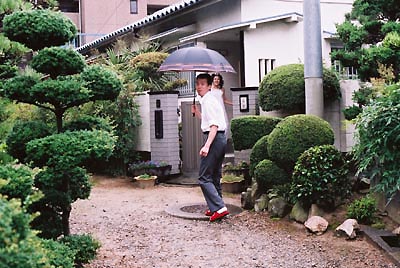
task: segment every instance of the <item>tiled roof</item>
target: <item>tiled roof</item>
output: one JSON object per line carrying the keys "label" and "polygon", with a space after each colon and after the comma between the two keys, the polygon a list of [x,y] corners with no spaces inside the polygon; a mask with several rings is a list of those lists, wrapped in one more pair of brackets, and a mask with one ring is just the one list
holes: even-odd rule
{"label": "tiled roof", "polygon": [[205,0],[183,0],[179,2],[171,5],[139,20],[133,23],[116,30],[104,36],[82,46],[76,49],[78,52],[83,53],[106,42],[116,38],[117,37],[125,34],[133,30],[144,26],[150,23],[166,17],[192,6],[200,2],[207,1]]}

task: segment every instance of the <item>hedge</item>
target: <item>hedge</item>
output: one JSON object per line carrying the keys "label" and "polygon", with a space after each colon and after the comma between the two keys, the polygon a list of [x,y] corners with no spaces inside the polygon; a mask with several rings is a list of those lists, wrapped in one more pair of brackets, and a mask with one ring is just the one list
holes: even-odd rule
{"label": "hedge", "polygon": [[263,116],[245,116],[241,117],[232,119],[231,124],[231,129],[234,149],[240,151],[240,150],[251,149],[258,140],[262,137],[269,134],[282,119],[277,117]]}

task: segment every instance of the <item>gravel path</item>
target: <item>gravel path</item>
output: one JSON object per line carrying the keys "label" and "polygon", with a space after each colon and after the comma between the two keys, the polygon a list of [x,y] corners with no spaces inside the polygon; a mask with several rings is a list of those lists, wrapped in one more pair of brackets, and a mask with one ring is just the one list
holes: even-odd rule
{"label": "gravel path", "polygon": [[[95,185],[89,200],[81,200],[75,203],[71,218],[72,233],[92,233],[102,244],[98,258],[85,267],[92,268],[107,268],[190,267],[196,268],[237,267],[282,267],[286,268],[313,267],[396,267],[382,252],[366,242],[363,237],[353,241],[347,241],[342,238],[335,237],[332,230],[321,236],[309,235],[301,225],[285,220],[276,221],[269,219],[267,213],[258,213],[246,212],[218,223],[211,224],[204,221],[191,221],[173,217],[163,212],[169,204],[200,202],[204,200],[199,188],[157,186],[152,189],[136,189],[128,179],[110,179],[102,177],[95,177]],[[225,198],[225,202],[240,206],[240,198],[237,194]]]}

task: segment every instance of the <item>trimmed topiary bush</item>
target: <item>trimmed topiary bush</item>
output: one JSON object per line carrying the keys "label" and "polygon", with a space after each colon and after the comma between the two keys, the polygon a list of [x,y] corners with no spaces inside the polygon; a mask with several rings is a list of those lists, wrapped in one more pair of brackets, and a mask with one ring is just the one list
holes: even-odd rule
{"label": "trimmed topiary bush", "polygon": [[351,184],[349,178],[347,177],[348,171],[346,162],[339,151],[332,145],[314,146],[301,154],[296,163],[293,174],[290,195],[294,202],[298,201],[308,206],[315,203],[327,208],[332,209],[340,201],[349,196],[351,189]]}
{"label": "trimmed topiary bush", "polygon": [[244,117],[235,118],[231,120],[231,129],[234,149],[240,151],[240,150],[251,149],[258,140],[262,137],[269,134],[282,119],[277,117],[263,116],[242,116]]}
{"label": "trimmed topiary bush", "polygon": [[254,175],[254,170],[257,164],[261,161],[265,159],[269,159],[268,150],[268,135],[265,135],[258,140],[253,147],[250,156],[250,164],[249,171],[251,176],[253,177]]}
{"label": "trimmed topiary bush", "polygon": [[98,65],[88,66],[81,74],[81,77],[83,81],[83,85],[90,90],[92,97],[89,99],[93,101],[98,100],[113,100],[117,98],[120,92],[123,87],[122,83],[117,76],[113,71]]}
{"label": "trimmed topiary bush", "polygon": [[347,217],[354,219],[356,219],[359,223],[364,224],[370,224],[374,222],[376,218],[377,207],[377,203],[375,199],[371,196],[366,196],[362,198],[354,201],[348,206],[347,211]]}
{"label": "trimmed topiary bush", "polygon": [[108,132],[112,132],[112,128],[108,122],[104,119],[103,118],[86,115],[79,117],[78,119],[67,122],[64,127],[63,126],[64,131],[69,131],[88,130],[103,130]]}
{"label": "trimmed topiary bush", "polygon": [[69,247],[75,254],[75,258],[74,260],[76,267],[84,267],[81,265],[88,263],[96,257],[97,251],[100,247],[100,242],[96,240],[90,235],[71,235],[60,239],[60,242]]}
{"label": "trimmed topiary bush", "polygon": [[308,149],[314,146],[320,145],[333,144],[334,140],[334,133],[332,127],[324,120],[318,117],[310,115],[293,115],[286,118],[276,126],[274,130],[269,134],[268,141],[268,152],[271,160],[275,162],[281,167],[290,172],[293,168],[299,156]]}
{"label": "trimmed topiary bush", "polygon": [[[276,68],[266,75],[260,85],[259,92],[259,103],[261,108],[265,111],[279,110],[300,111],[304,111],[305,107],[305,93],[304,70],[304,64],[290,64]],[[323,83],[324,97],[325,101],[334,100],[340,98],[340,87],[338,79],[333,71],[324,68],[323,73]]]}
{"label": "trimmed topiary bush", "polygon": [[281,185],[289,182],[289,176],[284,170],[280,168],[273,162],[267,159],[264,159],[255,166],[254,176],[257,182],[259,188],[262,192],[266,192],[267,190],[272,188],[277,185]]}
{"label": "trimmed topiary bush", "polygon": [[17,159],[21,162],[24,162],[26,157],[26,144],[31,141],[35,139],[42,138],[50,135],[51,133],[48,126],[44,123],[40,121],[27,121],[29,122],[18,121],[13,127],[11,131],[8,135],[6,139],[7,148],[7,152],[13,157]]}
{"label": "trimmed topiary bush", "polygon": [[52,79],[54,79],[58,76],[73,75],[82,72],[86,65],[86,63],[82,55],[74,50],[60,47],[52,47],[50,48],[45,48],[39,51],[37,55],[34,56],[30,64],[32,68],[41,73],[49,74]]}
{"label": "trimmed topiary bush", "polygon": [[60,12],[56,12],[49,10],[36,9],[36,10],[19,11],[6,16],[3,21],[3,32],[10,40],[22,43],[31,49],[36,51],[46,47],[63,45],[74,38],[77,32],[76,27],[70,19]]}
{"label": "trimmed topiary bush", "polygon": [[28,167],[22,166],[15,167],[9,165],[5,166],[0,166],[0,194],[6,195],[8,199],[17,198],[21,199],[21,202],[24,202],[28,196],[29,196],[33,193],[33,189],[34,177],[33,172]]}

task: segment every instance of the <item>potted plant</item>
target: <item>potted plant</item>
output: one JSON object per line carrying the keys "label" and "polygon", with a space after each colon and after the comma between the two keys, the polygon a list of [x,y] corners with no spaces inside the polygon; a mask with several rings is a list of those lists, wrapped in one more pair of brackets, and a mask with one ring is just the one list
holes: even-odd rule
{"label": "potted plant", "polygon": [[170,173],[172,166],[167,163],[168,162],[162,161],[142,161],[138,162],[135,162],[129,165],[128,168],[128,174],[134,176],[138,176],[145,173],[151,175],[162,177],[168,176]]}
{"label": "potted plant", "polygon": [[230,174],[225,174],[221,179],[221,181],[222,191],[232,193],[241,193],[244,189],[244,178],[242,175],[238,176]]}
{"label": "potted plant", "polygon": [[235,165],[229,162],[224,165],[223,170],[223,174],[226,175],[234,175],[240,177],[241,175],[244,179],[244,182],[245,186],[249,186],[251,183],[251,179],[249,171],[249,166],[247,162],[243,161],[242,161]]}
{"label": "potted plant", "polygon": [[135,181],[135,185],[139,188],[143,189],[153,187],[155,184],[157,177],[158,176],[150,175],[145,173],[134,177]]}

